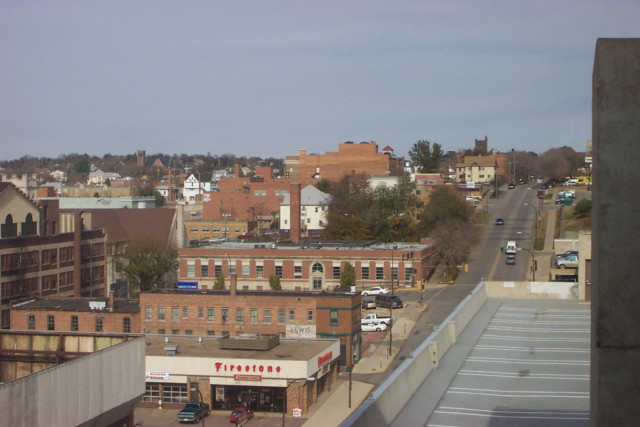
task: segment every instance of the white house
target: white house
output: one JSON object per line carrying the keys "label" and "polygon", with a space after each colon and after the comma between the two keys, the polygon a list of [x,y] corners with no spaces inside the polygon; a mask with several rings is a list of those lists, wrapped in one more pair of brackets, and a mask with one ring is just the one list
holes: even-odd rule
{"label": "white house", "polygon": [[[326,213],[331,199],[330,195],[319,190],[311,185],[309,185],[301,190],[301,228],[303,231],[316,230],[323,230],[326,224]],[[284,197],[284,199],[280,206],[280,229],[290,230],[290,195],[288,192]]]}
{"label": "white house", "polygon": [[111,181],[112,180],[118,179],[121,177],[119,174],[115,173],[104,172],[99,169],[94,170],[89,173],[88,184],[91,185],[103,185],[107,180]]}
{"label": "white house", "polygon": [[184,201],[196,201],[202,198],[203,194],[207,192],[216,191],[217,189],[217,180],[214,180],[211,173],[206,174],[190,174],[188,178],[184,181],[183,194]]}

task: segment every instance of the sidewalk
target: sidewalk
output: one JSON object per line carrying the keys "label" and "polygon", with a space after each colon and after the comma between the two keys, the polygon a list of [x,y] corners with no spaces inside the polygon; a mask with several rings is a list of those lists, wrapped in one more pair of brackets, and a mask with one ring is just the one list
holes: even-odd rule
{"label": "sidewalk", "polygon": [[[547,223],[545,233],[544,249],[541,251],[536,251],[535,253],[537,264],[536,281],[549,281],[554,253],[554,242],[556,222],[556,216],[557,210],[555,205],[551,205],[549,210],[542,210],[547,216]],[[528,270],[528,279],[532,280],[533,276],[532,272]]]}

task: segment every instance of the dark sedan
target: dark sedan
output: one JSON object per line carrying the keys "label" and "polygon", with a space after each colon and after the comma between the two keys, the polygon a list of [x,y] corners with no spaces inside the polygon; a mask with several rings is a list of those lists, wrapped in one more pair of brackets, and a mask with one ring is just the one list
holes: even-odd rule
{"label": "dark sedan", "polygon": [[495,225],[504,225],[504,219],[502,218],[497,218],[495,222]]}

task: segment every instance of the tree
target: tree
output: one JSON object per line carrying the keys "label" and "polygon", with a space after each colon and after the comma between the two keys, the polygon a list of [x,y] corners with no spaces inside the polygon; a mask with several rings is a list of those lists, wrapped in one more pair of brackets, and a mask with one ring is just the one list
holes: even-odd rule
{"label": "tree", "polygon": [[446,265],[456,265],[463,260],[466,255],[475,243],[477,238],[473,224],[470,221],[450,220],[445,219],[437,224],[430,236],[436,240],[434,251],[437,260],[441,261]]}
{"label": "tree", "polygon": [[224,276],[222,275],[218,275],[216,278],[213,288],[213,289],[220,290],[225,288],[225,283]]}
{"label": "tree", "polygon": [[591,215],[592,205],[592,201],[587,199],[584,199],[577,203],[577,204],[574,209],[574,214],[576,218],[581,218],[590,217]]}
{"label": "tree", "polygon": [[280,277],[276,275],[273,275],[269,277],[269,284],[272,290],[280,290],[282,289],[280,279]]}
{"label": "tree", "polygon": [[166,274],[178,268],[178,251],[176,247],[172,246],[168,246],[153,238],[142,238],[130,242],[123,257],[123,271],[128,281],[130,287],[141,292],[160,288]]}
{"label": "tree", "polygon": [[578,164],[578,160],[575,151],[568,147],[563,147],[559,148],[554,148],[547,151],[541,155],[538,161],[538,175],[542,176],[554,181],[559,181],[568,176],[572,176],[576,171]]}
{"label": "tree", "polygon": [[347,240],[370,240],[372,235],[365,218],[371,204],[371,198],[369,192],[368,178],[364,175],[349,175],[344,177],[337,183],[331,186],[331,194],[332,198],[329,207],[327,215],[327,224],[323,232],[324,239]]}
{"label": "tree", "polygon": [[418,228],[423,235],[428,235],[440,225],[449,221],[465,223],[471,221],[474,212],[473,207],[458,195],[455,188],[445,187],[442,186],[435,189],[431,195],[429,201],[424,207],[421,213]]}
{"label": "tree", "polygon": [[345,289],[349,289],[355,282],[355,271],[353,265],[348,261],[344,266],[344,268],[340,275],[340,287]]}
{"label": "tree", "polygon": [[316,187],[319,190],[325,193],[329,193],[331,188],[331,182],[325,178],[318,180]]}
{"label": "tree", "polygon": [[443,156],[443,152],[440,144],[434,143],[432,149],[430,141],[425,140],[420,140],[415,143],[409,152],[409,156],[411,160],[412,165],[417,168],[420,173],[433,173],[438,172],[440,162]]}
{"label": "tree", "polygon": [[79,173],[88,173],[90,168],[89,161],[87,157],[82,157],[75,162],[73,168],[74,172]]}
{"label": "tree", "polygon": [[136,196],[141,197],[155,197],[155,206],[158,207],[164,206],[166,202],[166,198],[160,194],[160,192],[155,189],[152,185],[148,184],[137,188],[135,192]]}

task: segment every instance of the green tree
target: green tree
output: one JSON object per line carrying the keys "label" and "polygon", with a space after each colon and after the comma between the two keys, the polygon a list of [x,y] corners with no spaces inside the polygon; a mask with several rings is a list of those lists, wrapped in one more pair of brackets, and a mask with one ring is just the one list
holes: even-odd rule
{"label": "green tree", "polygon": [[273,275],[269,277],[269,284],[272,290],[280,290],[282,289],[280,279],[280,277],[276,275]]}
{"label": "green tree", "polygon": [[342,240],[370,240],[373,236],[369,227],[366,221],[366,216],[369,212],[369,208],[371,204],[371,199],[369,191],[368,178],[364,175],[349,175],[344,177],[337,183],[331,186],[331,193],[332,199],[330,203],[326,219],[328,219],[322,236],[327,239]]}
{"label": "green tree", "polygon": [[142,238],[130,242],[125,253],[122,257],[124,266],[123,271],[131,288],[140,292],[156,289],[160,287],[167,273],[174,271],[178,268],[178,251],[176,247],[172,246],[168,246],[153,238]]}
{"label": "green tree", "polygon": [[470,223],[472,219],[474,210],[472,206],[468,203],[458,194],[456,188],[442,186],[435,189],[431,195],[428,202],[424,207],[421,213],[418,228],[422,235],[428,235],[440,225],[450,221],[464,223]]}
{"label": "green tree", "polygon": [[412,165],[417,168],[420,173],[433,173],[438,172],[440,162],[443,156],[443,152],[440,144],[434,143],[432,148],[430,142],[426,140],[420,140],[415,143],[409,151],[409,155]]}
{"label": "green tree", "polygon": [[316,187],[319,190],[325,193],[330,193],[331,186],[331,182],[325,178],[318,180]]}
{"label": "green tree", "polygon": [[88,173],[90,168],[89,161],[87,157],[82,157],[75,162],[73,168],[74,172],[79,173]]}
{"label": "green tree", "polygon": [[220,290],[225,288],[225,280],[223,275],[218,275],[216,278],[213,289]]}
{"label": "green tree", "polygon": [[340,287],[344,289],[348,289],[355,284],[355,271],[353,265],[348,261],[344,266],[344,268],[340,275]]}
{"label": "green tree", "polygon": [[151,184],[146,184],[142,186],[137,188],[134,194],[139,197],[155,197],[155,206],[158,207],[164,206],[166,203],[166,198],[160,194],[160,192],[156,190]]}

